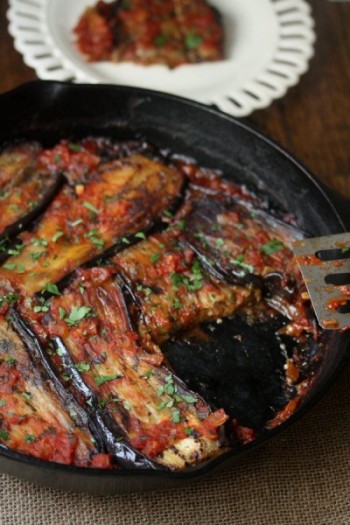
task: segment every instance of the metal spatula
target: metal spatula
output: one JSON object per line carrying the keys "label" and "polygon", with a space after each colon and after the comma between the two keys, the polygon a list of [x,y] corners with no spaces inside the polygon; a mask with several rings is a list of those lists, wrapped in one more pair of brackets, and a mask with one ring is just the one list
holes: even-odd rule
{"label": "metal spatula", "polygon": [[350,233],[344,233],[335,235],[300,240],[293,242],[293,248],[319,323],[324,329],[341,329],[350,328]]}

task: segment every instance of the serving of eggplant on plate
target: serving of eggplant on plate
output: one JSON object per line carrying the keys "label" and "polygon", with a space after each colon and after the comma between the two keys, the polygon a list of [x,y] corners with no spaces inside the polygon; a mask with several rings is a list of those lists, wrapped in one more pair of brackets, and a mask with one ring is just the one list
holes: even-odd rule
{"label": "serving of eggplant on plate", "polygon": [[348,335],[320,329],[292,251],[292,242],[303,237],[343,231],[342,219],[327,196],[307,172],[277,146],[236,120],[212,109],[176,97],[135,88],[75,85],[52,82],[33,82],[1,96],[0,205],[0,469],[23,478],[64,489],[111,493],[178,485],[229,464],[280,431],[309,409],[325,390],[347,357]]}

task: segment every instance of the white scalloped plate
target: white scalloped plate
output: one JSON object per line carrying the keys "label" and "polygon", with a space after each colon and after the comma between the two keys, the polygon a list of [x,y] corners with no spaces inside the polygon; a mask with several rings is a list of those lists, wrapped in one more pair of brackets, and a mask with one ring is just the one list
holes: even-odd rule
{"label": "white scalloped plate", "polygon": [[86,63],[75,48],[72,29],[86,6],[94,4],[96,0],[11,0],[8,12],[9,30],[14,39],[15,47],[23,56],[25,63],[35,69],[39,78],[46,80],[104,83],[143,87],[178,95],[208,104],[215,104],[219,109],[237,117],[246,116],[256,109],[266,107],[275,99],[284,95],[288,88],[298,82],[301,76],[308,68],[309,60],[313,54],[314,26],[309,7],[305,0],[209,0],[223,15],[226,41],[225,61],[181,66],[172,70],[162,66],[142,66],[128,63],[116,64],[106,62]]}

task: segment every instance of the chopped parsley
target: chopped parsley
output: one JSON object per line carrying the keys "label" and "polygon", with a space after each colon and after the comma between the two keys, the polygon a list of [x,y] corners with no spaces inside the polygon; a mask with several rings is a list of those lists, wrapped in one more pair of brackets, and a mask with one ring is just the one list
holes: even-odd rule
{"label": "chopped parsley", "polygon": [[84,201],[83,204],[84,208],[85,207],[91,211],[96,214],[99,214],[100,212],[94,205],[86,201]]}
{"label": "chopped parsley", "polygon": [[84,363],[82,362],[74,365],[76,370],[79,372],[86,372],[90,370],[90,365],[88,363]]}
{"label": "chopped parsley", "polygon": [[188,395],[183,395],[182,397],[185,402],[189,404],[193,404],[197,402],[197,400],[194,396]]}
{"label": "chopped parsley", "polygon": [[201,45],[203,41],[202,37],[194,33],[188,33],[185,38],[185,43],[184,41],[185,49],[188,50],[192,50],[197,48]]}
{"label": "chopped parsley", "polygon": [[35,306],[34,307],[34,313],[38,313],[42,312],[44,313],[49,311],[49,307],[45,305],[37,305]]}
{"label": "chopped parsley", "polygon": [[22,250],[24,247],[24,245],[22,244],[18,244],[14,246],[16,247],[9,248],[7,252],[9,255],[19,255],[19,254]]}
{"label": "chopped parsley", "polygon": [[4,268],[8,270],[13,271],[15,270],[20,274],[25,272],[25,267],[24,265],[20,263],[18,264],[11,263],[7,263],[3,265]]}
{"label": "chopped parsley", "polygon": [[271,255],[279,251],[283,250],[285,246],[284,245],[280,240],[276,239],[272,239],[271,241],[263,245],[262,244],[261,251],[266,255]]}
{"label": "chopped parsley", "polygon": [[64,309],[60,307],[59,308],[59,313],[60,319],[64,319],[69,326],[74,326],[78,324],[82,319],[89,315],[91,311],[91,307],[84,306],[80,307],[74,305],[68,317]]}
{"label": "chopped parsley", "polygon": [[36,437],[34,435],[30,434],[29,434],[25,436],[24,441],[27,443],[32,443],[36,441]]}
{"label": "chopped parsley", "polygon": [[19,297],[16,293],[12,292],[10,292],[6,295],[0,295],[0,306],[1,306],[5,303],[9,304],[10,305],[15,303],[19,298]]}
{"label": "chopped parsley", "polygon": [[98,229],[95,228],[91,230],[84,236],[90,240],[90,242],[97,246],[99,249],[103,249],[103,248],[105,244],[104,240],[98,237],[97,237],[100,233]]}
{"label": "chopped parsley", "polygon": [[62,231],[57,231],[52,237],[52,241],[55,242],[57,242],[58,239],[64,235],[64,232]]}
{"label": "chopped parsley", "polygon": [[70,150],[75,152],[79,152],[81,151],[81,147],[78,144],[74,143],[69,143],[69,148]]}
{"label": "chopped parsley", "polygon": [[174,309],[179,309],[183,308],[183,304],[181,302],[178,297],[174,297],[172,306],[173,306]]}
{"label": "chopped parsley", "polygon": [[38,247],[47,247],[48,245],[48,241],[44,239],[40,238],[33,238],[31,243]]}
{"label": "chopped parsley", "polygon": [[9,239],[10,238],[6,237],[0,241],[0,251],[6,251],[9,243]]}
{"label": "chopped parsley", "polygon": [[10,365],[14,365],[16,363],[16,359],[10,356],[5,356],[4,361]]}
{"label": "chopped parsley", "polygon": [[43,289],[41,293],[48,292],[54,295],[61,295],[59,290],[57,286],[57,285],[47,282],[49,283],[46,283],[44,288]]}
{"label": "chopped parsley", "polygon": [[61,307],[59,307],[59,317],[62,321],[66,316],[66,311]]}
{"label": "chopped parsley", "polygon": [[71,223],[72,228],[73,227],[76,227],[77,226],[83,222],[83,220],[84,219],[80,218],[75,221]]}
{"label": "chopped parsley", "polygon": [[168,36],[164,34],[158,34],[154,39],[154,44],[158,47],[163,47],[169,40]]}
{"label": "chopped parsley", "polygon": [[181,419],[180,409],[174,408],[172,412],[172,421],[175,423],[179,423]]}
{"label": "chopped parsley", "polygon": [[22,392],[22,395],[25,399],[30,400],[32,399],[32,394],[29,392]]}
{"label": "chopped parsley", "polygon": [[161,258],[161,254],[159,253],[155,253],[151,255],[150,258],[151,263],[154,264]]}
{"label": "chopped parsley", "polygon": [[178,221],[177,225],[178,229],[182,231],[185,230],[186,224],[186,223],[185,219],[182,219]]}
{"label": "chopped parsley", "polygon": [[122,378],[123,376],[117,373],[118,374],[111,375],[107,375],[95,377],[95,381],[96,385],[100,386],[107,382],[117,379]]}
{"label": "chopped parsley", "polygon": [[43,251],[41,252],[33,252],[30,254],[33,261],[35,261],[39,260],[40,257],[46,253]]}
{"label": "chopped parsley", "polygon": [[187,277],[174,271],[171,275],[172,288],[176,291],[182,284],[189,291],[196,291],[201,289],[204,283],[204,278],[201,267],[199,261],[195,261],[192,266],[190,275]]}
{"label": "chopped parsley", "polygon": [[244,256],[242,255],[238,255],[236,259],[230,259],[230,264],[238,266],[246,270],[251,273],[254,273],[255,267],[252,265],[244,262]]}

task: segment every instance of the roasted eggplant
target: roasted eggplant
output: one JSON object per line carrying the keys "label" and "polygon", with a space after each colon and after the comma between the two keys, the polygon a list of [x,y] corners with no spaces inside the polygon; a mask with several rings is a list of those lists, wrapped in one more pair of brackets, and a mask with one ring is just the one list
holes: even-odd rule
{"label": "roasted eggplant", "polygon": [[59,355],[54,358],[58,372],[62,367],[62,356],[70,358],[63,363],[64,373],[68,384],[72,382],[74,388],[80,392],[83,405],[89,403],[105,409],[109,416],[105,421],[111,421],[110,430],[114,432],[120,440],[124,440],[140,453],[158,463],[172,469],[182,469],[219,454],[223,450],[219,429],[228,418],[222,409],[213,413],[205,401],[189,390],[163,363],[164,358],[156,345],[142,344],[138,334],[132,327],[121,288],[111,274],[111,269],[93,268],[77,271],[74,281],[62,295],[54,297],[45,303],[48,312],[41,313],[39,317],[34,312],[31,304],[24,314],[43,341],[49,344],[54,343]]}
{"label": "roasted eggplant", "polygon": [[111,457],[103,452],[103,446],[99,446],[97,435],[92,433],[86,416],[72,397],[67,394],[44,370],[42,358],[38,363],[38,357],[30,352],[23,341],[23,331],[20,338],[11,325],[18,326],[17,322],[10,317],[9,322],[1,316],[0,320],[0,441],[1,445],[38,458],[61,463],[104,468],[112,466]]}
{"label": "roasted eggplant", "polygon": [[[16,146],[8,146],[0,154],[0,257],[3,252],[13,254],[20,249],[19,245],[12,247],[9,241],[12,236],[16,235],[36,218],[47,206],[64,181],[61,172],[51,172],[40,161],[40,156],[42,149],[38,143],[23,143]],[[6,252],[10,245],[10,252]]]}
{"label": "roasted eggplant", "polygon": [[[13,288],[29,293],[34,293],[43,289],[47,283],[54,283],[83,263],[119,243],[128,242],[127,237],[150,228],[163,211],[171,207],[179,195],[183,181],[182,176],[174,169],[140,154],[103,163],[89,173],[86,182],[82,179],[73,186],[68,184],[60,191],[33,230],[22,234],[20,238],[19,253],[8,259],[1,269],[3,280],[9,282]],[[155,192],[159,192],[159,198],[154,199]]]}
{"label": "roasted eggplant", "polygon": [[229,316],[252,299],[259,300],[260,291],[252,288],[231,284],[216,278],[208,272],[194,251],[183,244],[185,239],[183,233],[185,222],[181,219],[173,224],[167,231],[154,235],[132,247],[128,248],[116,255],[113,260],[117,270],[123,275],[134,298],[141,305],[142,315],[140,322],[156,341],[163,342],[172,334],[202,321]]}
{"label": "roasted eggplant", "polygon": [[109,60],[115,62],[130,61],[145,65],[156,64],[165,64],[172,68],[188,63],[194,63],[219,60],[223,58],[223,31],[219,14],[214,8],[202,0],[149,0],[146,5],[140,0],[130,0],[126,3],[116,0],[110,3],[99,0],[95,6],[88,7],[81,16],[74,30],[76,37],[77,49],[90,61]]}
{"label": "roasted eggplant", "polygon": [[[1,364],[4,397],[0,402],[2,444],[40,458],[83,466],[183,470],[216,457],[233,447],[245,444],[285,420],[297,407],[318,367],[318,328],[308,309],[308,299],[290,248],[290,241],[300,235],[292,223],[248,190],[225,181],[217,172],[198,167],[195,162],[152,147],[143,141],[118,142],[102,138],[89,138],[74,142],[64,140],[50,148],[27,144],[14,165],[17,188],[25,179],[24,173],[47,173],[47,180],[64,181],[49,204],[48,198],[40,205],[46,210],[18,236],[17,231],[10,232],[5,261],[0,268],[0,349],[4,355]],[[8,186],[12,179],[11,162],[3,158],[2,179]],[[70,441],[63,455],[57,452],[61,442]],[[47,429],[52,427],[51,445],[47,445]],[[194,354],[198,368],[190,369]]]}

